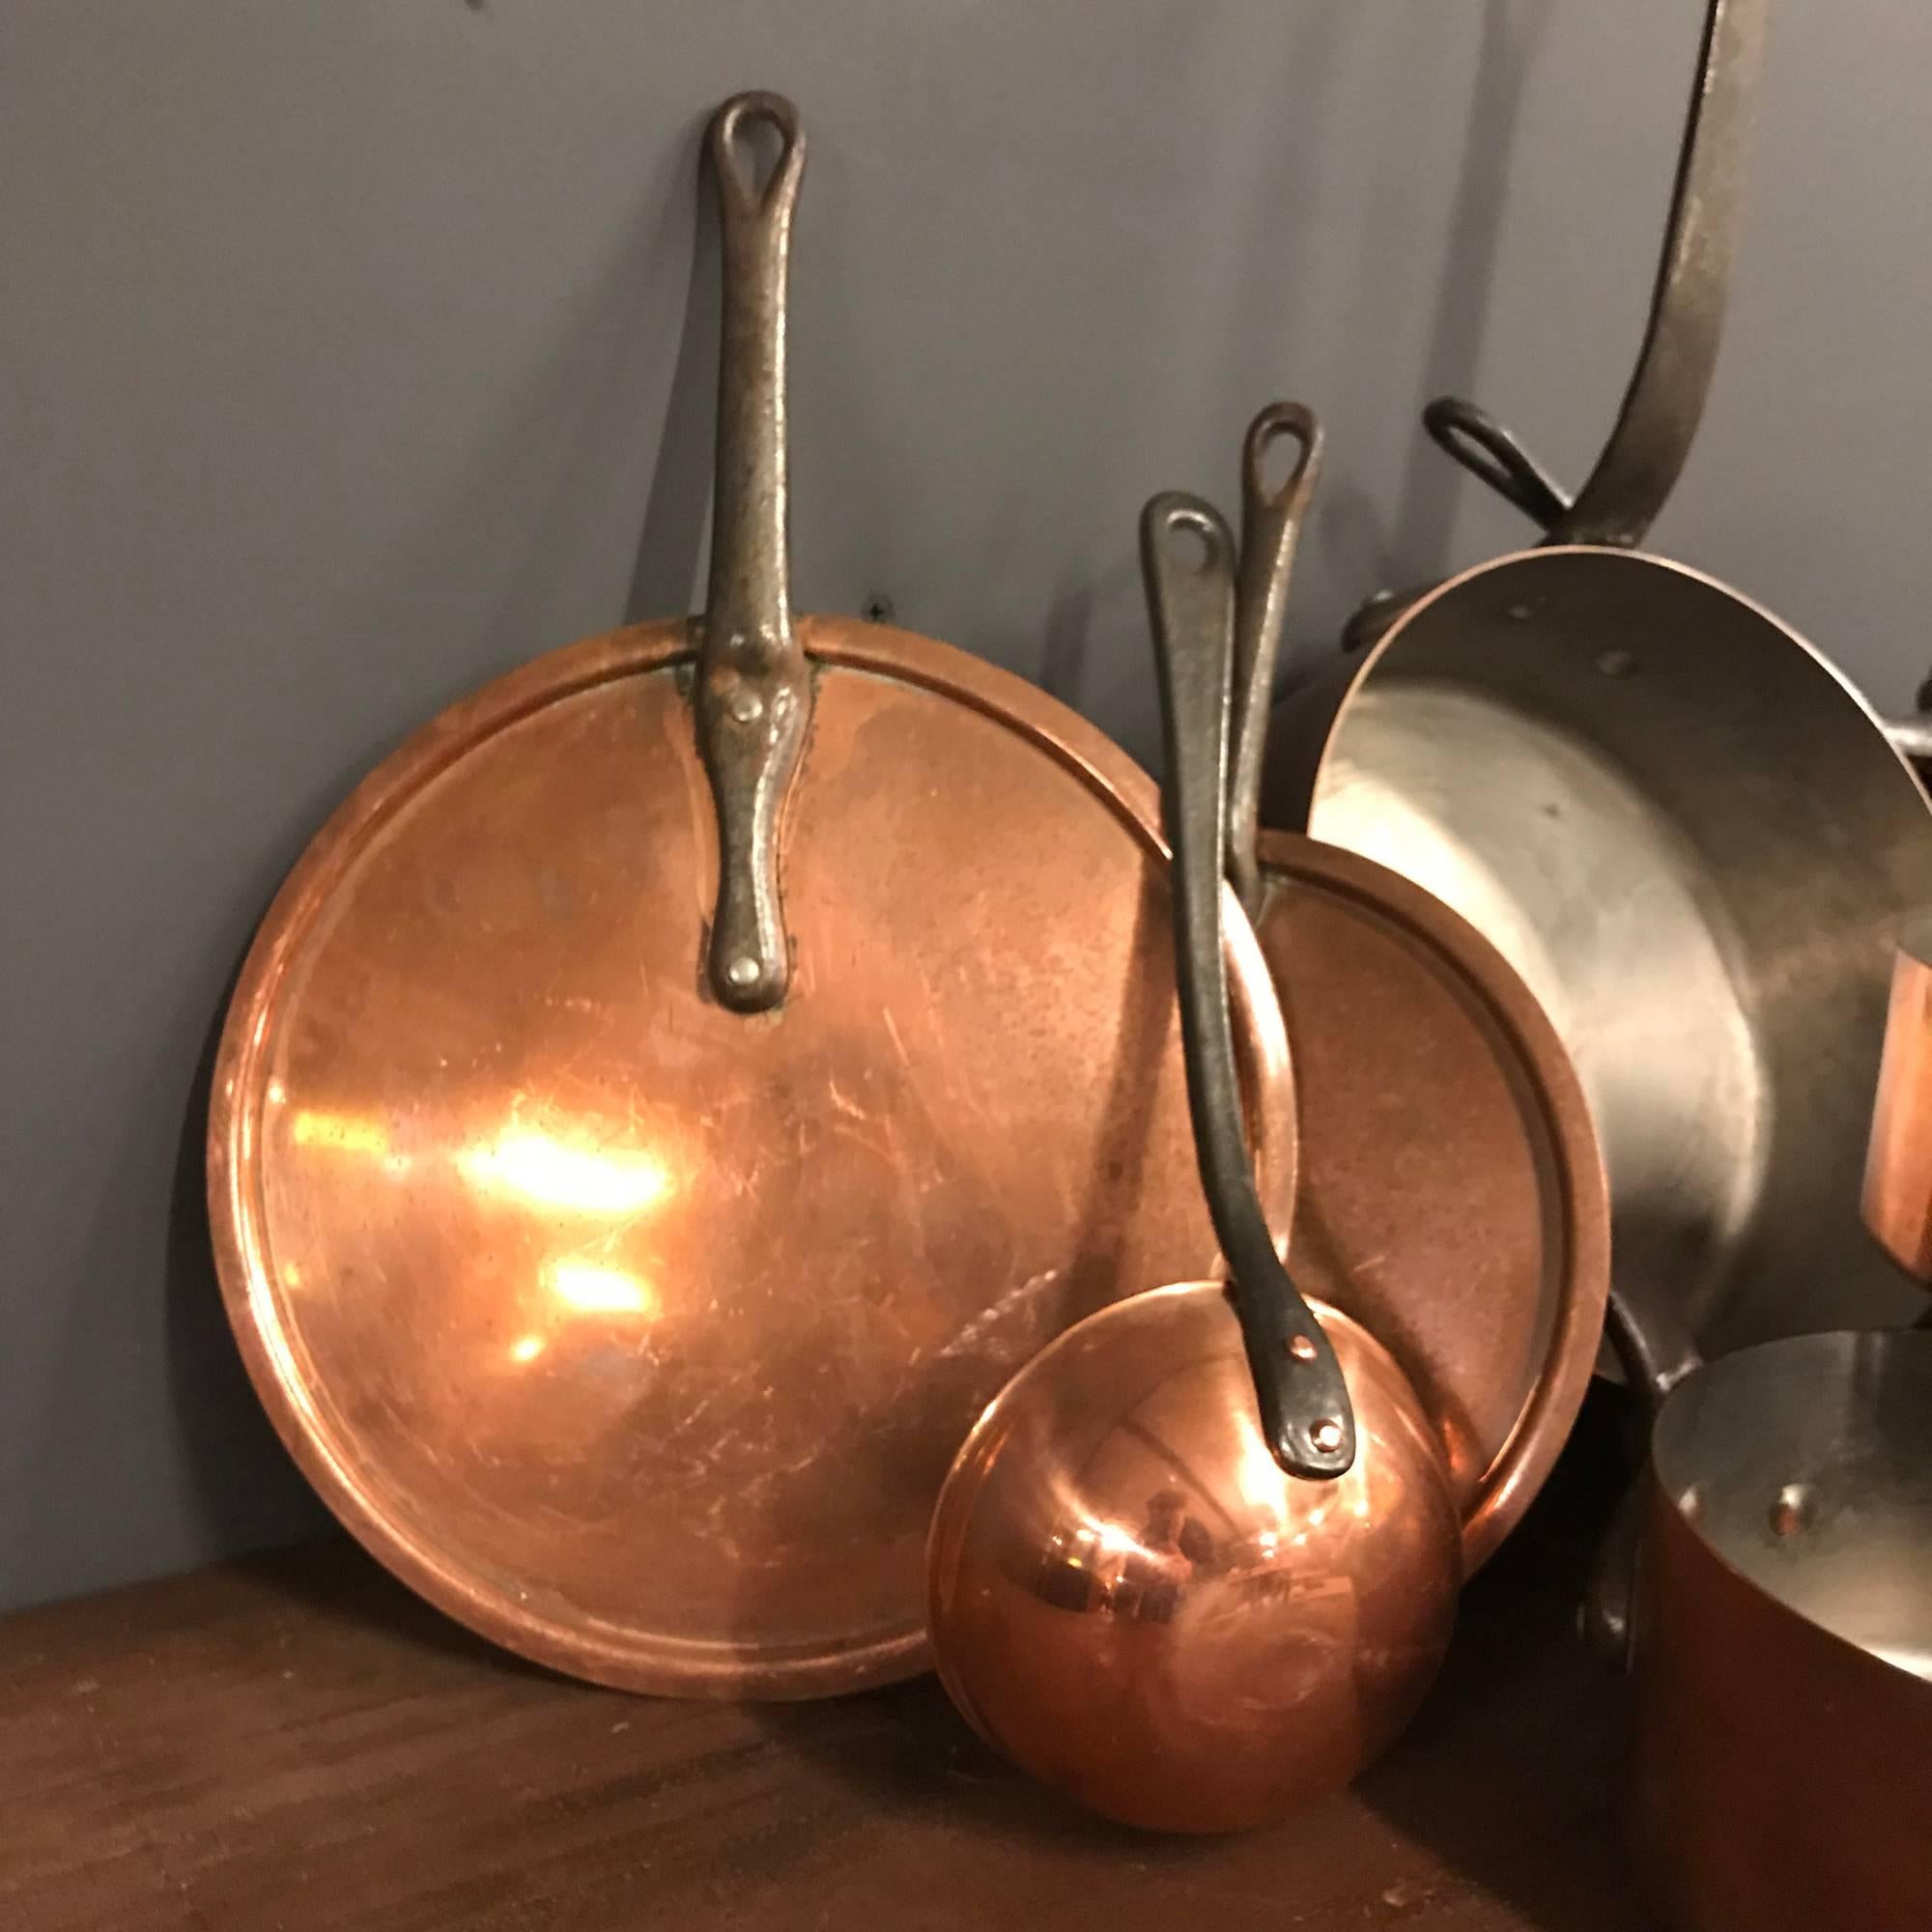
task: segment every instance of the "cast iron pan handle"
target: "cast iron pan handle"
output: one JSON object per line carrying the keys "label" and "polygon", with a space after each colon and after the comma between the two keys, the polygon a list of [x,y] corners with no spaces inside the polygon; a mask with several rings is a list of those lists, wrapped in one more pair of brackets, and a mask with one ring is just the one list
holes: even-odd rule
{"label": "cast iron pan handle", "polygon": [[[794,635],[789,605],[785,399],[786,296],[790,231],[806,155],[805,135],[793,104],[776,94],[749,93],[725,101],[711,122],[706,147],[717,183],[723,240],[723,309],[713,529],[706,611],[701,624],[695,698],[698,749],[711,782],[718,824],[720,884],[708,950],[709,985],[723,1004],[747,1013],[779,1007],[785,998],[791,970],[779,883],[779,835],[782,812],[805,746],[812,699],[810,668]],[[779,156],[762,188],[754,184],[744,138],[747,124],[760,122],[777,132]]]}
{"label": "cast iron pan handle", "polygon": [[[1638,1302],[1624,1288],[1611,1288],[1606,1331],[1628,1383],[1642,1399],[1651,1423],[1673,1389],[1703,1364],[1692,1338],[1673,1310],[1656,1295]],[[1620,1503],[1602,1548],[1584,1604],[1582,1620],[1585,1635],[1601,1657],[1616,1667],[1627,1667],[1630,1660],[1637,1566],[1639,1562],[1645,1481],[1640,1475]]]}
{"label": "cast iron pan handle", "polygon": [[[1642,345],[1615,424],[1593,471],[1571,500],[1557,491],[1532,510],[1514,487],[1526,474],[1548,483],[1513,437],[1497,428],[1473,450],[1436,437],[1449,452],[1545,526],[1547,543],[1633,547],[1641,541],[1677,482],[1705,407],[1722,330],[1753,132],[1769,0],[1710,0],[1666,228]],[[1500,483],[1486,460],[1501,451],[1508,482]],[[1445,399],[1433,406],[1479,416],[1469,406]]]}
{"label": "cast iron pan handle", "polygon": [[[1424,411],[1424,426],[1439,446],[1540,526],[1543,543],[1634,547],[1642,541],[1679,478],[1704,410],[1722,330],[1749,160],[1769,0],[1710,0],[1645,334],[1615,424],[1593,470],[1574,498],[1559,488],[1510,431],[1476,406],[1453,397],[1438,398]],[[1377,642],[1432,586],[1380,591],[1365,603],[1345,627],[1344,648],[1359,651]]]}
{"label": "cast iron pan handle", "polygon": [[1197,498],[1170,493],[1149,502],[1141,522],[1141,545],[1161,702],[1165,762],[1163,810],[1173,852],[1176,962],[1190,1110],[1203,1186],[1231,1276],[1230,1294],[1242,1333],[1265,1440],[1277,1463],[1293,1477],[1333,1478],[1350,1469],[1356,1450],[1352,1406],[1333,1348],[1281,1262],[1257,1193],[1244,1131],[1228,996],[1222,913],[1235,598],[1235,542],[1221,516]]}
{"label": "cast iron pan handle", "polygon": [[[1307,505],[1321,472],[1323,434],[1312,412],[1298,403],[1281,402],[1267,405],[1252,422],[1243,444],[1241,542],[1234,639],[1232,740],[1227,857],[1228,874],[1249,917],[1258,916],[1263,890],[1255,852],[1261,783],[1274,668],[1280,645],[1294,554]],[[1269,486],[1266,466],[1274,444],[1288,439],[1298,446],[1291,468],[1279,485]]]}

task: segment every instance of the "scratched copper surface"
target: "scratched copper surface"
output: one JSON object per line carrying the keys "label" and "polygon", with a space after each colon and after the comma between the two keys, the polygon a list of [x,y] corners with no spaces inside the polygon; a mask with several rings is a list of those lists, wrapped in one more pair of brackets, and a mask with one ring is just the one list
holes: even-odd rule
{"label": "scratched copper surface", "polygon": [[[252,951],[224,1036],[211,1132],[211,1202],[225,1295],[252,1375],[286,1441],[344,1521],[418,1590],[485,1633],[545,1662],[631,1688],[794,1696],[878,1681],[924,1662],[922,1546],[942,1474],[980,1409],[1020,1363],[1078,1316],[1133,1290],[1211,1270],[1218,1260],[1191,1153],[1174,1001],[1163,852],[1152,787],[1116,749],[1047,696],[964,655],[874,625],[804,620],[818,687],[811,739],[784,829],[783,881],[796,980],[781,1010],[745,1018],[720,1008],[701,980],[717,835],[683,686],[687,627],[654,624],[560,651],[502,679],[427,726],[349,798],[288,881]],[[1230,939],[1257,1147],[1280,1226],[1292,1208],[1295,1121],[1280,1018],[1251,932]]]}
{"label": "scratched copper surface", "polygon": [[1301,1172],[1291,1250],[1296,1273],[1311,1293],[1353,1315],[1402,1361],[1440,1432],[1463,1522],[1464,1563],[1473,1571],[1520,1519],[1553,1464],[1578,1410],[1600,1345],[1609,1268],[1609,1211],[1602,1156],[1577,1074],[1544,1011],[1500,955],[1463,919],[1420,888],[1361,856],[1294,835],[1262,834],[1259,854],[1267,894],[1256,924],[1293,1039],[1301,1125]]}

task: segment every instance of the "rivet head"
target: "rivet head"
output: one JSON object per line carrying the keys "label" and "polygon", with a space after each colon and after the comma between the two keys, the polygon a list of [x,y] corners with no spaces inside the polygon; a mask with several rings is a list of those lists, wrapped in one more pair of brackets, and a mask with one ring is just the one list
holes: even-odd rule
{"label": "rivet head", "polygon": [[730,984],[741,989],[751,987],[761,978],[761,970],[758,960],[749,955],[742,955],[731,960],[726,967],[725,977]]}
{"label": "rivet head", "polygon": [[1291,1338],[1287,1346],[1289,1354],[1296,1360],[1304,1363],[1316,1360],[1319,1351],[1313,1339],[1307,1335],[1297,1333]]}
{"label": "rivet head", "polygon": [[1802,1484],[1788,1484],[1781,1489],[1770,1511],[1770,1524],[1774,1534],[1781,1538],[1793,1536],[1810,1527],[1815,1515],[1815,1499],[1808,1486]]}
{"label": "rivet head", "polygon": [[756,693],[747,689],[740,689],[729,701],[729,715],[739,724],[750,724],[755,723],[763,715],[764,707],[762,701]]}
{"label": "rivet head", "polygon": [[1339,1450],[1343,1440],[1343,1429],[1339,1420],[1329,1416],[1317,1422],[1311,1431],[1311,1439],[1318,1450],[1325,1454]]}

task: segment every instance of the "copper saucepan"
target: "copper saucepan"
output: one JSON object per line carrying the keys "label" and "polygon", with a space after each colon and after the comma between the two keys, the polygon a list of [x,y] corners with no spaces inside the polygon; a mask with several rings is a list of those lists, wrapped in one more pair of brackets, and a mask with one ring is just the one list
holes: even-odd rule
{"label": "copper saucepan", "polygon": [[[1044,1349],[990,1405],[953,1462],[933,1519],[927,1556],[935,1657],[949,1693],[984,1737],[1054,1788],[1113,1818],[1155,1829],[1203,1832],[1260,1825],[1344,1782],[1400,1730],[1434,1675],[1447,1642],[1462,1568],[1458,1512],[1442,1449],[1419,1396],[1393,1357],[1350,1315],[1303,1300],[1280,1261],[1255,1194],[1236,1104],[1218,925],[1234,897],[1222,884],[1235,594],[1232,536],[1208,505],[1173,496],[1150,503],[1141,533],[1162,692],[1168,820],[1175,849],[1177,967],[1198,1160],[1232,1278],[1154,1288],[1093,1315]],[[1206,556],[1182,559],[1190,532]]]}
{"label": "copper saucepan", "polygon": [[1634,1672],[1631,1833],[1647,1891],[1671,1932],[1911,1932],[1932,1924],[1932,1833],[1926,1830],[1926,1776],[1932,1764],[1932,1334],[1908,1330],[1828,1333],[1771,1341],[1700,1365],[1674,1315],[1636,1310],[1619,1294],[1611,1323],[1628,1380],[1648,1393],[1654,1411],[1632,1608],[1626,1556],[1613,1548],[1591,1608],[1597,1640]]}
{"label": "copper saucepan", "polygon": [[1894,954],[1888,1016],[1863,1193],[1865,1224],[1900,1267],[1920,1283],[1932,1283],[1932,920],[1920,918],[1906,927]]}
{"label": "copper saucepan", "polygon": [[[292,1453],[343,1521],[415,1589],[488,1635],[545,1662],[630,1689],[794,1697],[862,1687],[924,1665],[923,1537],[947,1464],[981,1406],[1045,1341],[1132,1287],[1209,1269],[1217,1250],[1195,1173],[1173,1003],[1168,872],[1152,784],[1098,732],[1024,681],[929,639],[851,617],[793,614],[787,551],[786,272],[806,136],[789,101],[752,94],[723,106],[706,140],[723,221],[724,305],[714,529],[707,611],[584,640],[511,672],[436,719],[362,782],[314,841],[263,923],[227,1017],[210,1127],[210,1204],[223,1290],[249,1372]],[[1295,1120],[1279,1008],[1239,912],[1228,925],[1229,965],[1265,1215],[1289,1225]],[[759,180],[758,134],[778,152]]]}
{"label": "copper saucepan", "polygon": [[1668,1292],[1692,1332],[1715,1351],[1828,1323],[1906,1320],[1911,1296],[1858,1231],[1860,1162],[1884,1016],[1889,950],[1900,920],[1932,900],[1932,809],[1868,705],[1822,655],[1754,603],[1693,570],[1635,549],[1676,476],[1703,405],[1733,246],[1768,0],[1713,0],[1649,327],[1630,390],[1600,463],[1574,500],[1563,497],[1493,428],[1472,443],[1473,412],[1431,419],[1548,526],[1546,545],[1483,565],[1381,615],[1374,648],[1336,660],[1275,708],[1264,815],[1380,861],[1448,902],[1497,946],[1548,1012],[1582,1077],[1610,1178],[1615,1279],[1639,1294]]}

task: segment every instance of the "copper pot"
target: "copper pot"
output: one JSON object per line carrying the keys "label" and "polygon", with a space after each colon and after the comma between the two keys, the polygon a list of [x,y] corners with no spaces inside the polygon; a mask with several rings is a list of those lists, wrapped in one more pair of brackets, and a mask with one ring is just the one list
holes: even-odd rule
{"label": "copper pot", "polygon": [[1573,1057],[1595,1117],[1610,1184],[1615,1278],[1638,1289],[1662,1281],[1693,1332],[1719,1351],[1818,1325],[1876,1324],[1908,1319],[1911,1295],[1860,1235],[1856,1202],[1891,943],[1902,918],[1932,900],[1932,810],[1872,710],[1823,655],[1749,599],[1680,564],[1637,549],[1686,458],[1714,361],[1737,226],[1769,0],[1713,0],[1649,327],[1622,412],[1596,469],[1573,499],[1554,488],[1499,426],[1453,401],[1433,406],[1430,428],[1545,527],[1541,546],[1472,569],[1424,596],[1383,599],[1361,631],[1375,648],[1339,657],[1276,709],[1264,807],[1268,823],[1300,829],[1392,867],[1450,904],[1497,947],[1544,1007]]}
{"label": "copper pot", "polygon": [[1932,921],[1920,919],[1908,927],[1895,949],[1884,1045],[1862,1198],[1865,1225],[1903,1270],[1922,1283],[1932,1283]]}
{"label": "copper pot", "polygon": [[1656,1404],[1631,1613],[1618,1601],[1627,1573],[1606,1569],[1594,1608],[1595,1633],[1628,1661],[1634,1683],[1630,1832],[1644,1885],[1669,1932],[1911,1932],[1932,1925],[1932,1834],[1926,1831],[1925,1778],[1932,1762],[1932,1335],[1913,1331],[1837,1332],[1775,1341],[1701,1365],[1666,1321],[1637,1317],[1620,1296],[1612,1324],[1628,1377],[1650,1390]]}

